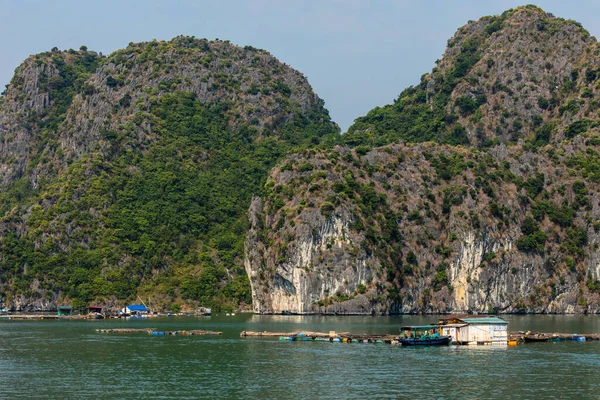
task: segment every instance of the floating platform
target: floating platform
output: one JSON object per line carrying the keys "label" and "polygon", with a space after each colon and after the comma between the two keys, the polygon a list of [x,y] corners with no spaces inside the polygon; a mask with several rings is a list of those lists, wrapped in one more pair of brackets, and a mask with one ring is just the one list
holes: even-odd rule
{"label": "floating platform", "polygon": [[117,334],[130,334],[145,333],[156,336],[184,336],[217,335],[221,335],[222,332],[209,331],[205,330],[188,330],[166,331],[160,331],[155,328],[129,329],[130,328],[119,328],[115,329],[96,329],[96,332],[100,333]]}
{"label": "floating platform", "polygon": [[96,332],[100,333],[121,334],[125,334],[146,333],[151,333],[157,330],[155,329],[157,328],[145,328],[139,329],[123,328],[120,328],[116,329],[96,329]]}
{"label": "floating platform", "polygon": [[336,332],[332,331],[328,333],[299,331],[295,332],[272,332],[264,331],[260,332],[250,331],[242,331],[239,336],[244,338],[253,337],[277,337],[281,340],[288,340],[292,341],[296,340],[309,341],[309,340],[324,341],[341,342],[348,343],[352,342],[365,343],[390,343],[399,336],[397,335],[379,335],[353,334],[346,332]]}
{"label": "floating platform", "polygon": [[[264,331],[260,332],[250,331],[242,331],[239,336],[243,338],[262,337],[270,337],[290,341],[307,341],[311,340],[349,343],[353,342],[362,343],[381,343],[396,344],[399,335],[379,335],[353,334],[346,332],[337,333],[333,331],[328,333],[316,332],[305,332],[301,331],[293,332],[272,332]],[[574,341],[595,341],[600,340],[600,334],[580,334],[525,332],[510,332],[508,336],[508,342],[502,344],[512,346],[527,342],[543,342]]]}
{"label": "floating platform", "polygon": [[520,332],[518,333],[510,333],[518,340],[525,342],[547,342],[570,341],[595,341],[600,340],[600,334],[572,334],[560,333]]}
{"label": "floating platform", "polygon": [[2,315],[3,319],[16,320],[76,320],[83,320],[88,319],[86,315],[59,316],[56,314],[7,314]]}

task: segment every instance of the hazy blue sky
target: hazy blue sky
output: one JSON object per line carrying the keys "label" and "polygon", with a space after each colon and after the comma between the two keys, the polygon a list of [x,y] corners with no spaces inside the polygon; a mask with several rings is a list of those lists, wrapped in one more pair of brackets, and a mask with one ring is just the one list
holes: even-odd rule
{"label": "hazy blue sky", "polygon": [[[28,55],[48,50],[55,46],[61,49],[78,48],[85,44],[90,49],[107,54],[132,42],[171,38],[180,34],[193,35],[197,37],[227,39],[238,45],[250,45],[267,50],[279,59],[304,73],[319,96],[324,99],[333,118],[345,131],[355,118],[363,115],[375,106],[391,103],[405,87],[418,83],[421,75],[432,68],[436,59],[441,58],[447,41],[461,25],[482,16],[498,14],[507,9],[527,3],[509,0],[447,0],[412,1],[396,0],[211,0],[84,1],[80,0],[0,0],[0,36],[0,85],[8,83],[15,69]],[[557,16],[578,20],[596,37],[600,34],[600,2],[595,0],[539,0],[536,4]]]}

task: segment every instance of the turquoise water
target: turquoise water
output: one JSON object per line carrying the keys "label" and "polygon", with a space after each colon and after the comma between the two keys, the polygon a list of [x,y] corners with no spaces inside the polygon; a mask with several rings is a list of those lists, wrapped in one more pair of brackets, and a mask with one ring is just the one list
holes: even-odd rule
{"label": "turquoise water", "polygon": [[[268,338],[239,338],[240,331],[288,331],[301,330],[385,334],[396,334],[400,325],[429,323],[432,317],[375,317],[261,316],[239,314],[232,317],[221,315],[209,317],[179,317],[130,321],[118,320],[90,321],[0,321],[0,398],[89,399],[104,398],[213,399],[328,399],[463,398],[467,399],[500,398],[507,399],[600,398],[600,342],[537,343],[505,348],[471,347],[407,348],[381,344],[310,342],[291,342]],[[600,332],[600,316],[506,316],[510,320],[509,331],[523,330],[578,333]],[[145,334],[116,335],[96,333],[95,328],[137,328],[151,327],[163,330],[199,329],[222,331],[223,336],[153,336]]]}

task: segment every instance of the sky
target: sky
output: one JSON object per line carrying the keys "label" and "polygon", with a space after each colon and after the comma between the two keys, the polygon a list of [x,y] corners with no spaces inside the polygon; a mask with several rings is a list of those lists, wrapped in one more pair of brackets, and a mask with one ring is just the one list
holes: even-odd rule
{"label": "sky", "polygon": [[[77,49],[82,45],[106,55],[125,46],[130,42],[170,39],[178,35],[191,35],[201,38],[228,40],[240,46],[249,45],[267,50],[281,61],[300,71],[307,77],[315,92],[323,99],[332,117],[345,132],[355,119],[366,114],[372,108],[393,102],[405,87],[419,83],[421,75],[430,71],[443,53],[448,39],[466,22],[487,15],[497,15],[508,9],[528,3],[509,0],[412,0],[163,0],[54,0],[0,0],[0,88],[9,82],[16,67],[29,55],[49,50],[54,47],[61,49]],[[538,0],[535,4],[559,17],[577,20],[594,36],[600,35],[600,2],[596,0]]]}

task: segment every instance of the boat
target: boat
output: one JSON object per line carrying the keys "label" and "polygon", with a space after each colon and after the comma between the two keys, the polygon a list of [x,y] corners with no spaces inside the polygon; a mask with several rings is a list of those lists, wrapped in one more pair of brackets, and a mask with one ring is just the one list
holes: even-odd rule
{"label": "boat", "polygon": [[92,312],[87,314],[87,319],[104,319],[104,315],[100,313],[96,312]]}
{"label": "boat", "polygon": [[551,338],[550,336],[542,334],[531,334],[527,335],[527,333],[524,337],[524,341],[527,342],[548,342]]}
{"label": "boat", "polygon": [[395,340],[403,346],[435,346],[448,345],[451,340],[451,336],[444,336],[440,335],[440,325],[419,325],[417,326],[406,326],[400,328],[401,336]]}

